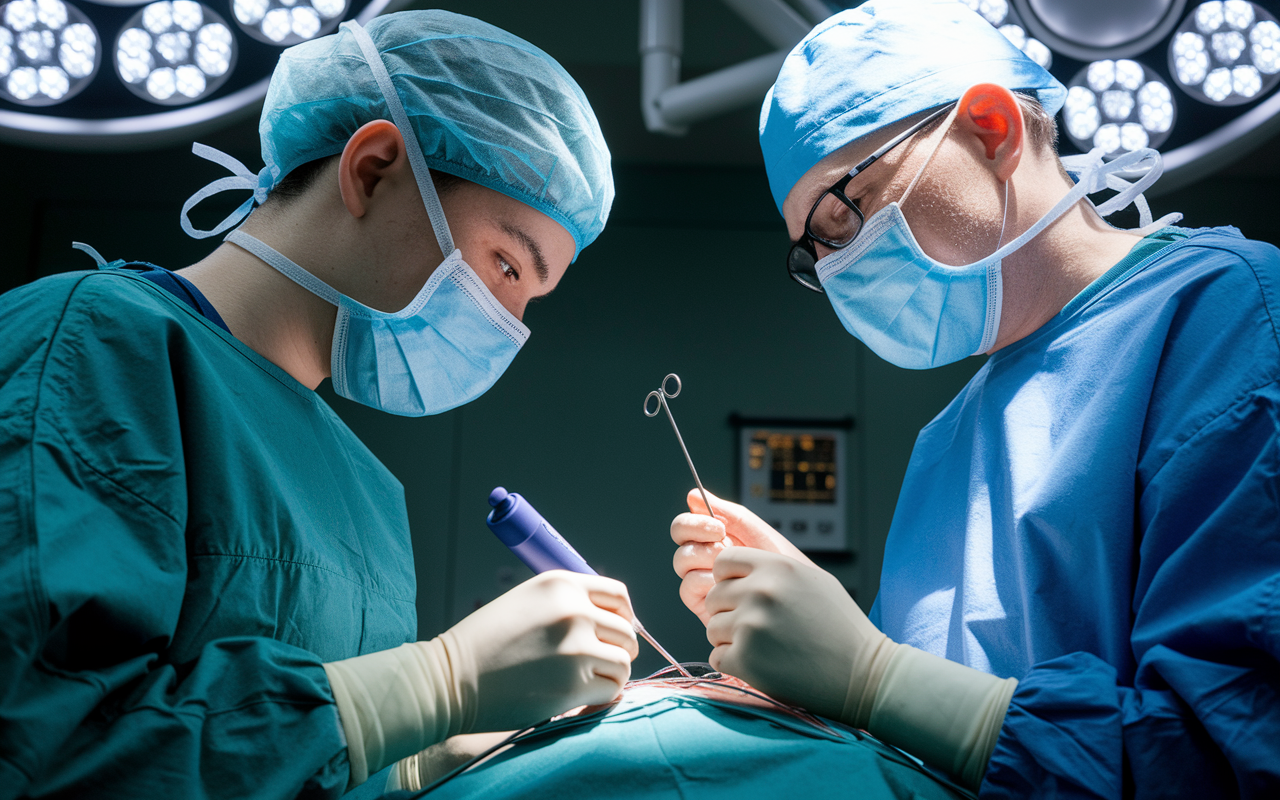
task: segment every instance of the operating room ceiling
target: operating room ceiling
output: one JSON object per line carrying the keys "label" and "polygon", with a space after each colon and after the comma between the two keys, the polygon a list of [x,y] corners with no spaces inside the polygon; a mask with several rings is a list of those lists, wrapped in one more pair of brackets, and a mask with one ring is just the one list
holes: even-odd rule
{"label": "operating room ceiling", "polygon": [[[481,18],[527,38],[561,61],[581,84],[595,107],[618,164],[695,164],[725,166],[753,166],[761,164],[756,137],[758,107],[745,108],[692,125],[684,137],[670,137],[647,132],[640,112],[640,62],[638,54],[639,0],[453,0],[442,7]],[[775,49],[721,0],[684,0],[684,39],[682,75],[685,80],[767,54]],[[1220,175],[1280,176],[1280,136],[1250,152],[1243,149],[1233,155],[1240,159],[1223,168]],[[410,8],[434,7],[430,2],[415,2]]]}
{"label": "operating room ceiling", "polygon": [[[438,4],[420,0],[362,0],[341,0],[345,7],[381,6],[417,8],[440,7],[481,18],[526,38],[556,57],[579,80],[595,108],[618,165],[697,165],[715,167],[759,167],[761,162],[755,135],[759,101],[723,114],[715,113],[693,123],[684,136],[667,136],[647,130],[641,111],[640,0],[444,0]],[[731,5],[768,5],[767,0],[683,0],[683,40],[679,77],[687,87],[691,79],[727,70],[775,52],[780,43],[766,41],[759,31],[775,32],[768,26],[754,30]],[[234,100],[210,86],[209,111],[176,96],[171,116],[190,115],[207,118],[201,130],[158,130],[151,134],[118,136],[114,144],[99,136],[60,139],[32,129],[21,135],[1,124],[7,140],[30,147],[81,150],[145,150],[206,137],[219,127],[230,126],[222,136],[253,139],[252,103],[229,114],[213,107]],[[1280,174],[1280,160],[1273,140],[1254,150],[1251,156],[1225,168],[1226,173],[1252,176]],[[148,0],[96,0],[85,7],[95,11],[144,4]],[[67,115],[60,107],[23,109],[10,98],[0,113],[9,114],[9,109]],[[1133,0],[1158,5],[1194,6],[1200,0]],[[250,71],[255,44],[246,40],[239,57]],[[1202,104],[1181,98],[1178,114],[1196,113]],[[1229,146],[1221,149],[1237,159],[1248,153],[1244,146]],[[803,8],[820,0],[788,0],[794,8]],[[146,107],[150,97],[128,98],[128,102]],[[1052,8],[1057,0],[1024,0]],[[251,0],[274,7],[285,0]],[[306,0],[328,6],[340,0]],[[269,61],[255,67],[265,76]],[[141,96],[140,84],[128,87]],[[94,85],[119,83],[105,79]],[[100,54],[109,66],[109,53]],[[85,91],[86,98],[99,92]]]}
{"label": "operating room ceiling", "polygon": [[[442,8],[474,16],[526,38],[560,61],[582,86],[597,113],[616,162],[745,166],[762,164],[756,137],[758,107],[746,108],[694,125],[686,136],[678,138],[652,134],[645,129],[640,109],[639,0],[447,0],[441,3],[419,2],[410,3],[409,8]],[[720,0],[684,0],[685,43],[682,75],[689,78],[771,52],[773,48]]]}

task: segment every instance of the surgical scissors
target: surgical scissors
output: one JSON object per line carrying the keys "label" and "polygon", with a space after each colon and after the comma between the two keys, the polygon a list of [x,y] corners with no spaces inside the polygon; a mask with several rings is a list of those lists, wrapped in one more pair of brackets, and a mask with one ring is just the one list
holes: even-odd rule
{"label": "surgical scissors", "polygon": [[[709,516],[715,517],[713,510],[681,434],[677,426],[667,401],[678,396],[682,388],[681,380],[677,374],[671,373],[664,378],[658,390],[651,391],[645,398],[643,410],[646,417],[656,417],[660,411],[665,410],[676,437],[704,502]],[[667,387],[669,382],[674,381],[675,386],[674,391],[669,391]],[[657,404],[650,412],[650,401],[657,399]]]}

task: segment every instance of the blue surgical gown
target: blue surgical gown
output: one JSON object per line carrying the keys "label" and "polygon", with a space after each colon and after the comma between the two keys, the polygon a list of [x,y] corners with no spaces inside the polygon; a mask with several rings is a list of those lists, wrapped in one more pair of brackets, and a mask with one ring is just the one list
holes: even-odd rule
{"label": "blue surgical gown", "polygon": [[965,388],[917,438],[887,542],[881,589],[871,617],[891,638],[1019,683],[981,788],[982,797],[1280,797],[1280,344],[1280,251],[1226,228],[1191,231],[1154,255],[1102,278],[1034,334],[995,353]]}
{"label": "blue surgical gown", "polygon": [[123,269],[48,277],[0,297],[0,749],[0,797],[184,798],[337,796],[348,782],[348,756],[322,663],[396,646],[416,637],[415,584],[402,487],[318,396],[158,286]]}

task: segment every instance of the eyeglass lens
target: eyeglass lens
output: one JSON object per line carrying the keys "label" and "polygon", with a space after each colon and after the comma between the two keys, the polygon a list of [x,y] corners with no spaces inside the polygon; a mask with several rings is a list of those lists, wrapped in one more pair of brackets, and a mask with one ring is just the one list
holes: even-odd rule
{"label": "eyeglass lens", "polygon": [[820,293],[824,291],[816,272],[816,259],[813,253],[802,244],[795,244],[790,250],[788,256],[788,271],[791,277],[806,288]]}
{"label": "eyeglass lens", "polygon": [[862,223],[862,218],[846,203],[837,190],[834,189],[825,193],[818,203],[809,219],[808,231],[814,238],[836,247],[847,245],[857,235]]}

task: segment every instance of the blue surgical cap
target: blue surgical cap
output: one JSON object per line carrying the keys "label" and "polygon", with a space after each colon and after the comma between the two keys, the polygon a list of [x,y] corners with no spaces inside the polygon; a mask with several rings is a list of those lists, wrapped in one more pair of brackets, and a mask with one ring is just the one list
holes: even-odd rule
{"label": "blue surgical cap", "polygon": [[[546,214],[566,228],[576,241],[575,256],[598,236],[606,222],[615,195],[609,153],[591,106],[573,78],[552,57],[520,38],[474,18],[437,10],[394,13],[373,19],[365,27],[381,56],[429,166],[506,194]],[[292,170],[305,163],[342,152],[352,134],[368,122],[392,116],[356,40],[348,29],[285,49],[272,76],[258,128],[266,169],[259,182],[272,188]]]}
{"label": "blue surgical cap", "polygon": [[825,157],[849,143],[916,114],[960,99],[967,89],[978,83],[994,83],[1010,89],[1033,92],[1049,115],[1058,112],[1067,91],[1051,74],[1027,57],[987,21],[957,0],[870,0],[857,8],[838,13],[817,26],[789,53],[762,106],[759,134],[771,190],[780,213],[787,195],[805,173]]}

